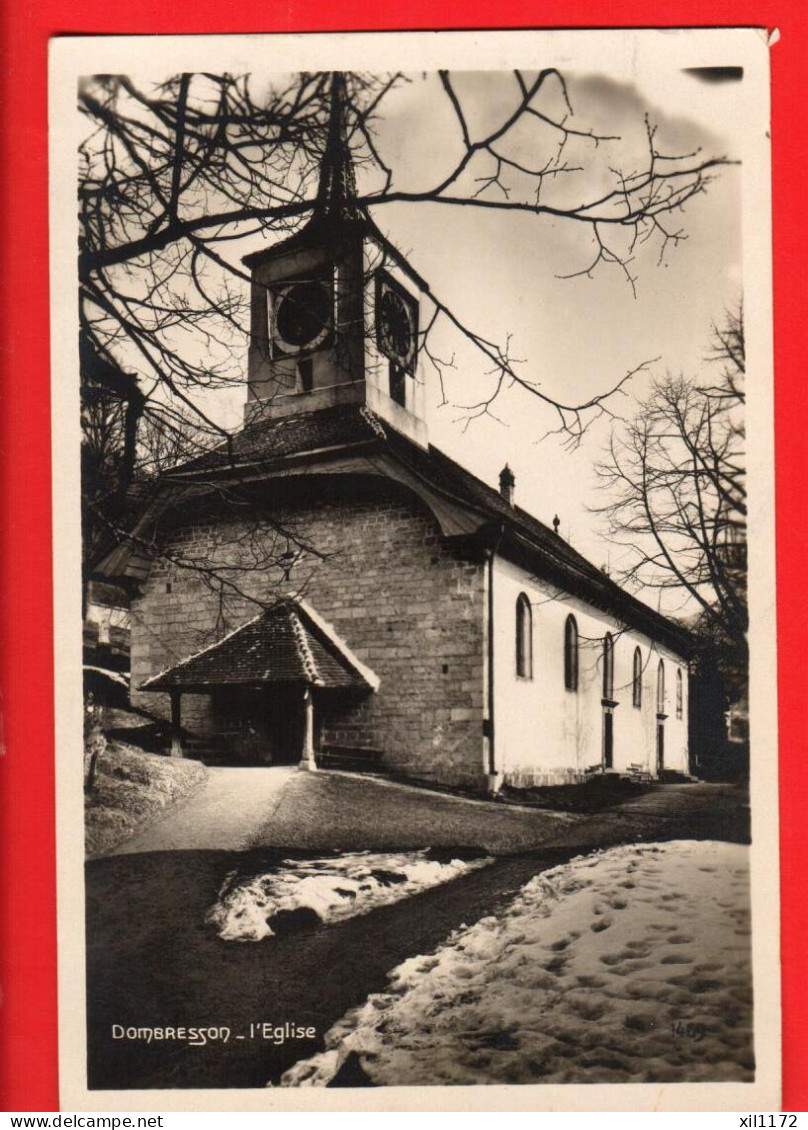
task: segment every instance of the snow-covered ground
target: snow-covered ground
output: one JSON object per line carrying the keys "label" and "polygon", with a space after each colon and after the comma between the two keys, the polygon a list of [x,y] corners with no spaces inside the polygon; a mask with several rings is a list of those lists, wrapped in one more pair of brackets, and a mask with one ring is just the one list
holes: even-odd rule
{"label": "snow-covered ground", "polygon": [[623,846],[582,857],[532,878],[504,913],[455,932],[434,954],[410,958],[391,972],[389,989],[348,1013],[326,1035],[326,1051],[287,1070],[281,1085],[325,1085],[352,1052],[374,1085],[751,1080],[753,1074],[752,1019],[747,847],[730,843],[681,841],[654,845]]}
{"label": "snow-covered ground", "polygon": [[284,861],[280,868],[270,873],[245,878],[233,872],[227,877],[216,902],[207,914],[207,921],[217,927],[221,939],[232,941],[259,941],[274,935],[273,920],[281,913],[311,911],[322,923],[331,923],[367,913],[377,907],[395,902],[437,885],[450,881],[492,862],[491,858],[465,859],[447,857],[446,853],[431,853],[428,849],[415,852],[389,853],[354,852],[332,857]]}

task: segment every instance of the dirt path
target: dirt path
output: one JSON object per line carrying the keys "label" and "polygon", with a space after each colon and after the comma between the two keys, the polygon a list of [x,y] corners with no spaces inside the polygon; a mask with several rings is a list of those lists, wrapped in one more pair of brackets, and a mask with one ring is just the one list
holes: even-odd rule
{"label": "dirt path", "polygon": [[[637,827],[645,839],[647,830],[660,829],[663,839],[669,822],[687,822],[695,838],[704,838],[698,830],[704,821],[722,839],[743,839],[744,810],[730,786],[691,784],[663,786],[627,802],[595,814],[583,815],[460,797],[360,775],[334,772],[300,773],[294,767],[222,768],[211,768],[204,788],[166,812],[161,819],[107,854],[131,854],[158,851],[232,851],[261,848],[303,852],[419,849],[425,847],[479,848],[497,856],[532,851],[547,846],[578,842],[597,844],[626,842]],[[730,825],[721,828],[725,816]]]}
{"label": "dirt path", "polygon": [[[345,1011],[384,987],[388,971],[408,957],[434,949],[454,929],[496,912],[536,873],[595,847],[616,843],[687,838],[746,839],[746,812],[741,792],[720,786],[690,785],[639,798],[606,813],[557,825],[553,846],[501,858],[491,866],[452,883],[330,927],[308,928],[261,943],[224,943],[204,920],[227,873],[235,867],[270,868],[291,851],[263,847],[246,852],[171,850],[94,860],[87,867],[89,961],[88,970],[89,1071],[92,1087],[259,1087],[276,1080],[289,1065],[319,1049],[324,1033]],[[194,1047],[178,1042],[113,1039],[113,1024],[125,1027],[226,1026],[231,1030],[230,1042]],[[268,1042],[254,1025],[314,1027],[315,1038]],[[293,830],[293,813],[283,813],[291,792],[284,786],[277,809],[280,825]],[[309,818],[298,810],[298,839],[304,839]],[[464,810],[479,827],[481,807],[469,804]],[[374,813],[374,824],[384,815],[381,808]],[[353,807],[359,825],[364,817]]]}
{"label": "dirt path", "polygon": [[640,838],[670,838],[669,827],[684,829],[683,837],[743,840],[748,836],[748,814],[743,793],[731,786],[707,784],[675,784],[659,786],[633,799],[592,814],[583,815],[482,800],[471,800],[382,780],[341,773],[322,773],[314,775],[300,775],[289,782],[272,816],[257,830],[252,846],[310,851],[332,850],[393,850],[441,846],[479,848],[494,855],[514,854],[562,844],[597,846]]}
{"label": "dirt path", "polygon": [[211,767],[204,785],[199,791],[179,803],[148,828],[111,850],[108,855],[124,855],[154,851],[242,850],[249,845],[258,827],[269,819],[279,804],[284,790],[298,774],[296,766],[272,767]]}
{"label": "dirt path", "polygon": [[515,807],[443,794],[383,780],[339,772],[301,773],[294,767],[212,767],[203,788],[171,809],[137,835],[104,854],[113,855],[160,851],[241,850],[257,846],[293,850],[336,851],[420,848],[427,846],[478,846],[497,854],[528,850],[555,839],[560,829],[576,819],[565,813]]}

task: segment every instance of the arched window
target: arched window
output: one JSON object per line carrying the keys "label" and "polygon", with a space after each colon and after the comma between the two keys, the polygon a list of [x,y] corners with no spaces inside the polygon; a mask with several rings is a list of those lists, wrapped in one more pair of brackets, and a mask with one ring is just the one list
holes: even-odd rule
{"label": "arched window", "polygon": [[636,647],[634,652],[633,667],[632,701],[634,707],[641,708],[642,702],[642,656],[640,648]]}
{"label": "arched window", "polygon": [[665,674],[664,663],[661,659],[658,666],[657,685],[657,713],[662,714],[665,712]]}
{"label": "arched window", "polygon": [[524,678],[532,678],[532,613],[530,603],[527,596],[523,593],[518,597],[516,605],[516,668],[517,676]]}
{"label": "arched window", "polygon": [[676,717],[681,719],[683,715],[683,680],[681,668],[677,668],[676,677]]}
{"label": "arched window", "polygon": [[564,676],[566,689],[577,692],[578,686],[578,633],[577,626],[574,616],[570,615],[566,618],[564,640]]}
{"label": "arched window", "polygon": [[607,700],[614,700],[614,653],[613,640],[611,634],[607,633],[604,638],[603,643],[603,698]]}

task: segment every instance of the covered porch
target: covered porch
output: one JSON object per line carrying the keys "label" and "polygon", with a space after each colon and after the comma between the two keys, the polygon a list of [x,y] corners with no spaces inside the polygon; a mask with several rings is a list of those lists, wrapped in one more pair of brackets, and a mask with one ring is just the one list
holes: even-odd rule
{"label": "covered porch", "polygon": [[316,769],[320,724],[327,713],[356,704],[379,687],[378,677],[303,599],[286,597],[211,645],[195,653],[144,682],[141,690],[168,694],[171,708],[171,756],[186,756],[189,734],[183,719],[183,696],[207,696],[209,706],[206,739],[209,747],[217,747],[224,761],[245,764],[297,764],[304,770]]}

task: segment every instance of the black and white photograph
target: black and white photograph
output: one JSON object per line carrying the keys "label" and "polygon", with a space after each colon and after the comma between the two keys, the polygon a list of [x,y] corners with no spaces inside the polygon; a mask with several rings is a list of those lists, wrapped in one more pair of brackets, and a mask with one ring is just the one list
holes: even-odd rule
{"label": "black and white photograph", "polygon": [[413,1109],[426,1088],[442,1088],[440,1104],[493,1105],[501,1086],[526,1109],[741,1109],[777,1096],[777,901],[771,336],[768,206],[768,47],[762,31],[722,30],[62,40],[51,57],[51,175],[57,607],[57,693],[63,1082],[89,1108],[182,1107],[293,1110],[302,1087],[326,1110],[344,1088],[368,1109]]}

